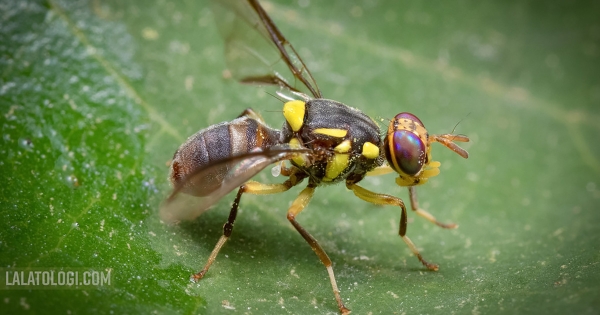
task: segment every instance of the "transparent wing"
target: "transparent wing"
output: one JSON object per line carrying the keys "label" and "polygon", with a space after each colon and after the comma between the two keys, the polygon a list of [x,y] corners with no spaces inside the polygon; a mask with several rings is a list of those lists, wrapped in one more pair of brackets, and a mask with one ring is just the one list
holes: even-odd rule
{"label": "transparent wing", "polygon": [[[247,181],[270,164],[285,160],[288,160],[297,155],[308,152],[308,150],[302,149],[292,149],[283,145],[279,145],[266,150],[252,152],[236,156],[213,163],[203,168],[200,168],[185,178],[176,185],[168,198],[161,204],[160,215],[162,220],[169,223],[185,220],[190,220],[194,219],[213,205],[224,196]],[[208,186],[200,181],[206,180],[208,174],[213,174],[217,170],[223,169],[230,170],[223,175],[220,183],[211,183],[210,187],[213,187],[211,193],[201,197],[196,197],[184,192],[191,186],[200,187]]]}
{"label": "transparent wing", "polygon": [[217,23],[220,32],[225,41],[225,53],[228,66],[234,78],[244,83],[277,85],[295,92],[300,92],[321,99],[321,93],[312,75],[300,57],[292,46],[277,28],[265,11],[256,0],[212,0],[212,7]]}

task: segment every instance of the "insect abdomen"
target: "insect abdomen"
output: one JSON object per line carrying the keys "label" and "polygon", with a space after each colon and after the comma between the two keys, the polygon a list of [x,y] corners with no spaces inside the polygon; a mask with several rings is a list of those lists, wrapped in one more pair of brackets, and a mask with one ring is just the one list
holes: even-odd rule
{"label": "insect abdomen", "polygon": [[227,163],[216,167],[208,172],[203,173],[203,178],[191,181],[184,179],[199,169],[231,157],[250,152],[257,149],[264,149],[280,142],[280,131],[269,127],[263,123],[247,116],[243,116],[230,122],[225,122],[214,125],[200,131],[190,137],[174,154],[169,177],[174,186],[185,181],[183,192],[197,196],[204,196],[209,194],[220,186],[222,181],[229,171]]}

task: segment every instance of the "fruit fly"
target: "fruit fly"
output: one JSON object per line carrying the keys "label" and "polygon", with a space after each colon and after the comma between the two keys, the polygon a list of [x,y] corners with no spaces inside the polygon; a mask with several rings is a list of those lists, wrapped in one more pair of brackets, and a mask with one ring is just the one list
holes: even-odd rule
{"label": "fruit fly", "polygon": [[[407,210],[403,201],[395,196],[374,192],[360,186],[359,182],[366,176],[396,172],[396,185],[408,187],[411,210],[442,228],[456,228],[455,224],[440,223],[429,213],[418,207],[415,186],[426,183],[428,179],[439,174],[440,163],[431,159],[431,143],[438,142],[467,159],[468,153],[454,142],[468,142],[469,138],[462,135],[447,134],[433,135],[428,133],[422,121],[413,114],[402,112],[392,118],[387,129],[382,131],[374,120],[360,111],[339,102],[323,98],[314,78],[294,48],[281,33],[257,0],[215,0],[212,5],[222,37],[226,39],[226,58],[232,74],[240,82],[267,85],[277,85],[295,96],[283,105],[284,124],[281,129],[270,128],[254,110],[247,109],[236,119],[211,126],[192,135],[175,153],[171,164],[169,179],[175,188],[161,207],[161,218],[168,223],[194,219],[228,193],[237,188],[237,193],[221,236],[202,269],[191,277],[195,282],[203,278],[232,233],[242,194],[272,194],[284,192],[306,180],[307,184],[287,210],[287,219],[306,241],[326,268],[336,301],[342,315],[350,312],[343,302],[335,278],[331,260],[319,243],[297,220],[298,215],[305,209],[317,187],[330,184],[342,183],[359,198],[373,204],[398,206],[401,210],[399,235],[422,264],[430,270],[438,270],[438,265],[425,260],[407,235]],[[287,180],[278,184],[265,184],[250,180],[254,175],[275,162]],[[284,65],[284,71],[274,69],[277,64]]]}

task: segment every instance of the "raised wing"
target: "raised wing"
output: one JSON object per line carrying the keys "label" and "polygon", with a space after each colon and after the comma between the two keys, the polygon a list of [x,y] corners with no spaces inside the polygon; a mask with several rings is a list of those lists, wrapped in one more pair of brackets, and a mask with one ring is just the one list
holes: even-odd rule
{"label": "raised wing", "polygon": [[321,93],[315,81],[307,67],[293,47],[280,32],[257,0],[212,0],[212,7],[221,36],[225,39],[225,53],[228,66],[233,76],[241,82],[247,83],[277,85],[295,92],[300,92],[318,98],[322,98]]}
{"label": "raised wing", "polygon": [[[247,153],[212,163],[206,167],[198,169],[177,184],[170,195],[161,205],[160,214],[162,220],[168,223],[172,223],[184,220],[192,220],[208,209],[224,196],[250,179],[270,164],[289,159],[299,154],[305,153],[309,150],[301,149],[292,149],[283,145],[279,145],[266,150]],[[216,183],[211,186],[216,188],[208,195],[200,197],[193,196],[184,192],[189,186],[206,186],[206,184],[199,182],[206,179],[208,174],[212,174],[218,169],[229,169],[229,172],[223,176],[221,183]]]}

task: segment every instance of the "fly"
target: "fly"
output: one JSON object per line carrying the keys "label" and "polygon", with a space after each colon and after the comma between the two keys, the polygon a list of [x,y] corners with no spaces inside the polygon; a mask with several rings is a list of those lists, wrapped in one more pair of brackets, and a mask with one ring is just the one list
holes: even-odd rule
{"label": "fly", "polygon": [[[399,235],[422,264],[429,270],[438,270],[438,265],[425,260],[407,235],[407,210],[403,201],[395,196],[374,192],[360,186],[359,182],[366,176],[396,172],[396,185],[408,187],[411,209],[419,215],[443,228],[456,228],[455,224],[441,223],[432,215],[418,206],[415,187],[438,175],[440,163],[431,158],[431,144],[437,141],[465,159],[469,154],[454,142],[469,142],[468,136],[449,134],[430,135],[421,120],[411,113],[403,112],[392,118],[387,129],[382,131],[374,120],[359,110],[336,101],[323,98],[315,80],[299,55],[278,29],[257,0],[214,0],[213,5],[222,37],[226,39],[225,55],[233,76],[240,82],[266,85],[271,84],[292,92],[297,99],[286,102],[283,107],[284,124],[280,130],[269,127],[255,110],[247,109],[236,119],[207,127],[193,135],[174,153],[169,178],[174,188],[161,207],[161,218],[168,223],[194,219],[234,189],[238,189],[222,234],[202,269],[191,277],[195,282],[203,278],[232,233],[242,194],[273,194],[283,192],[306,181],[306,186],[288,209],[287,218],[325,265],[338,307],[343,315],[351,312],[344,304],[335,278],[331,260],[319,243],[297,220],[298,215],[306,208],[316,188],[328,184],[343,183],[358,198],[374,204],[398,206],[401,211]],[[282,184],[265,184],[250,180],[254,175],[273,163],[278,163],[276,172],[288,178]],[[282,65],[281,69],[274,68],[277,64]]]}

